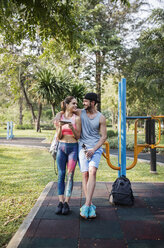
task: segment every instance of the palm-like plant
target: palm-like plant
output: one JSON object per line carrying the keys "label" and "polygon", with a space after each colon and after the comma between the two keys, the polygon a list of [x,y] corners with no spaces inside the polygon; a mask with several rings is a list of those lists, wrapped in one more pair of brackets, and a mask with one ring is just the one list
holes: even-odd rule
{"label": "palm-like plant", "polygon": [[86,93],[86,88],[84,84],[82,83],[72,83],[70,86],[69,92],[70,90],[70,95],[75,96],[73,97],[77,98],[78,102],[78,107],[81,108],[83,107],[83,100],[84,96]]}
{"label": "palm-like plant", "polygon": [[60,71],[56,71],[52,72],[51,70],[47,69],[40,69],[36,75],[36,79],[32,89],[37,97],[37,99],[40,99],[40,101],[49,103],[50,104],[51,104],[53,116],[55,116],[55,108],[64,97],[65,97],[66,93],[68,94],[68,88],[67,83],[69,79],[68,76]]}

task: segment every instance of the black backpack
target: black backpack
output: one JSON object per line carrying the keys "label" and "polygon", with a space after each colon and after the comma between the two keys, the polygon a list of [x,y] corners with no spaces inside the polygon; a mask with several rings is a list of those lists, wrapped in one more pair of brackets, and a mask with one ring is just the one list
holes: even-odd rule
{"label": "black backpack", "polygon": [[[112,187],[111,194],[109,196],[109,201],[114,204],[119,205],[126,205],[130,206],[134,204],[134,199],[133,192],[131,188],[131,184],[129,180],[129,179],[124,176],[120,176],[122,177],[117,178],[113,184]],[[110,199],[112,195],[112,202]]]}

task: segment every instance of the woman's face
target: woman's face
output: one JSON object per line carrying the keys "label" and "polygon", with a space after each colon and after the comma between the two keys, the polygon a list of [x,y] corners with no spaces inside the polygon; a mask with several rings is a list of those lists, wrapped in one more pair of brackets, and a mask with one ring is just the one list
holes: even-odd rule
{"label": "woman's face", "polygon": [[77,109],[77,101],[74,97],[68,105],[67,103],[67,109],[72,112],[76,111]]}

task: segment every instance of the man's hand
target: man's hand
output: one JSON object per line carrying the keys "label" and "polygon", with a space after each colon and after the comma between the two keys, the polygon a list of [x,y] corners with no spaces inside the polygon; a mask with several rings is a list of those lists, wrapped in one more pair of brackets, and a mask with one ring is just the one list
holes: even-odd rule
{"label": "man's hand", "polygon": [[95,152],[96,151],[92,148],[93,149],[88,149],[87,153],[86,151],[86,156],[87,158],[91,158]]}
{"label": "man's hand", "polygon": [[72,123],[70,123],[68,124],[70,129],[73,130],[73,126]]}

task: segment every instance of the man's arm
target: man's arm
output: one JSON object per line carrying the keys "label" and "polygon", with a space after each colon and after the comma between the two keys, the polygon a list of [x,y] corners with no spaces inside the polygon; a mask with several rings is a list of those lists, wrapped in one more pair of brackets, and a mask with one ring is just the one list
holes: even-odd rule
{"label": "man's arm", "polygon": [[100,118],[100,136],[101,136],[99,141],[98,142],[94,147],[94,148],[88,150],[87,155],[88,157],[92,157],[95,151],[103,145],[107,138],[107,133],[106,122],[106,118],[102,115]]}
{"label": "man's arm", "polygon": [[[64,113],[61,111],[57,113],[54,119],[54,125],[58,126],[59,124],[59,122],[61,118],[61,115]],[[76,115],[80,117],[81,113],[81,109],[77,109],[75,113]]]}
{"label": "man's arm", "polygon": [[69,126],[73,133],[76,140],[77,138],[77,141],[80,137],[81,131],[81,120],[79,116],[76,116],[76,121],[75,119],[76,126],[76,130],[73,126],[71,122],[71,124],[69,124]]}
{"label": "man's arm", "polygon": [[81,110],[83,109],[77,109],[75,113],[76,115],[80,117],[81,113]]}

